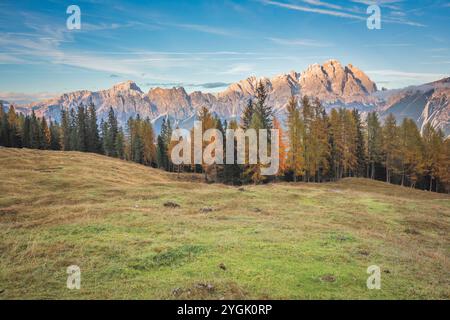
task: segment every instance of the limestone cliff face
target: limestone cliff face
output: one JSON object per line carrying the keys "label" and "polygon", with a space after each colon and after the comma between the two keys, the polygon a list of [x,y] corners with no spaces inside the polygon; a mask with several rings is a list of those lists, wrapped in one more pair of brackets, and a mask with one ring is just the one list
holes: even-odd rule
{"label": "limestone cliff face", "polygon": [[338,60],[329,60],[322,65],[316,64],[309,66],[303,73],[293,71],[270,78],[261,78],[251,77],[232,84],[224,91],[214,94],[197,91],[189,94],[181,87],[169,89],[155,87],[145,94],[133,81],[121,82],[110,89],[93,92],[84,90],[64,94],[55,98],[31,104],[20,109],[30,112],[32,107],[39,116],[45,116],[59,121],[61,108],[73,108],[82,103],[86,105],[95,103],[99,120],[106,117],[110,108],[114,109],[122,126],[126,125],[127,119],[138,114],[144,118],[148,117],[156,122],[160,121],[162,116],[168,117],[179,124],[192,122],[198,110],[204,106],[223,119],[238,118],[249,99],[253,98],[259,81],[265,85],[268,93],[268,102],[279,117],[283,118],[285,107],[292,94],[300,98],[305,95],[319,98],[327,108],[338,107],[357,108],[362,111],[377,110],[382,116],[392,112],[400,122],[403,117],[413,118],[421,126],[429,122],[450,134],[448,97],[450,82],[449,78],[427,85],[383,92],[377,91],[377,86],[364,72],[350,64],[344,67]]}
{"label": "limestone cliff face", "polygon": [[384,100],[379,103],[381,116],[385,116],[390,113],[396,116],[397,121],[400,122],[405,118],[410,118],[415,120],[419,128],[422,130],[427,123],[431,123],[434,127],[442,130],[446,136],[450,136],[450,78],[446,78],[438,81],[419,86],[410,87],[400,90],[396,90],[391,93],[388,92],[388,96]]}

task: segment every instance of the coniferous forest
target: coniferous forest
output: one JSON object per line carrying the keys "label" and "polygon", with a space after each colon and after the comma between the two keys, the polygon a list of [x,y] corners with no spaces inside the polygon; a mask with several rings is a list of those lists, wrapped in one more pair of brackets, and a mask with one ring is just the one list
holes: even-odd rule
{"label": "coniferous forest", "polygon": [[150,120],[138,117],[129,119],[125,128],[119,126],[117,116],[111,107],[107,118],[98,122],[94,104],[61,111],[61,123],[44,118],[38,118],[32,110],[31,116],[17,113],[11,104],[7,113],[0,106],[0,146],[19,148],[89,152],[110,156],[173,172],[190,172],[203,173],[205,180],[235,185],[275,181],[316,182],[334,181],[347,177],[364,177],[413,188],[446,193],[450,193],[450,140],[446,139],[442,131],[435,129],[429,124],[424,127],[421,133],[415,122],[406,118],[399,124],[393,115],[389,115],[382,121],[376,112],[369,112],[364,120],[358,110],[334,109],[327,113],[319,100],[304,96],[300,102],[292,96],[286,108],[286,118],[283,123],[273,114],[272,109],[267,103],[267,91],[260,82],[254,98],[248,102],[242,114],[240,123],[223,121],[215,117],[205,108],[201,109],[198,116],[204,131],[215,127],[225,135],[225,129],[278,129],[280,133],[279,142],[279,173],[272,178],[260,175],[260,165],[217,164],[174,165],[169,158],[174,144],[171,139],[173,129],[171,122],[163,120],[160,134],[156,136]]}

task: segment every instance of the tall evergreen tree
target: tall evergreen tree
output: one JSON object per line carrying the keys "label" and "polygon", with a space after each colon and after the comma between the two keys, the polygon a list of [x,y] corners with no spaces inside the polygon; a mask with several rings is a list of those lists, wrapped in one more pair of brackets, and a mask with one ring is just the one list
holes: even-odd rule
{"label": "tall evergreen tree", "polygon": [[37,149],[41,147],[43,137],[42,132],[40,127],[40,123],[38,119],[35,114],[34,110],[33,110],[31,115],[30,122],[30,133],[31,131],[30,140],[30,148]]}
{"label": "tall evergreen tree", "polygon": [[99,131],[97,123],[97,118],[95,106],[92,102],[90,104],[87,111],[87,150],[88,152],[99,153],[101,152]]}
{"label": "tall evergreen tree", "polygon": [[355,172],[358,177],[363,177],[366,172],[366,162],[367,162],[365,142],[363,127],[360,114],[358,110],[354,109],[352,113],[354,121],[356,128],[356,168]]}
{"label": "tall evergreen tree", "polygon": [[286,164],[288,170],[292,172],[294,182],[297,182],[297,177],[303,175],[304,171],[305,164],[304,157],[304,147],[303,143],[302,134],[304,131],[303,122],[300,116],[300,111],[298,107],[298,103],[295,97],[291,96],[287,106],[287,118],[286,122],[288,141],[288,148]]}
{"label": "tall evergreen tree", "polygon": [[278,141],[279,151],[278,155],[279,159],[279,169],[277,175],[278,176],[282,176],[286,173],[287,167],[287,151],[288,147],[286,141],[286,135],[279,121],[276,117],[274,117],[273,122],[274,129],[278,130],[279,137]]}
{"label": "tall evergreen tree", "polygon": [[51,135],[50,148],[52,150],[61,150],[61,143],[60,145],[61,139],[61,128],[56,122],[50,121],[50,131]]}
{"label": "tall evergreen tree", "polygon": [[17,122],[17,115],[15,109],[13,105],[10,105],[9,110],[7,116],[7,125],[8,139],[7,139],[9,148],[10,147],[20,147],[20,139],[18,127]]}
{"label": "tall evergreen tree", "polygon": [[[233,153],[233,160],[234,158],[233,164],[225,164],[224,171],[224,182],[229,183],[233,185],[237,185],[242,183],[241,175],[242,169],[241,165],[240,165],[235,162],[237,158],[237,142],[235,137],[234,141],[234,145],[232,150],[227,150],[225,151]],[[240,127],[237,124],[236,120],[231,120],[225,127],[225,129],[236,130]],[[224,143],[225,147],[227,142],[225,139]],[[226,159],[226,153],[224,153],[224,159]]]}
{"label": "tall evergreen tree", "polygon": [[[244,175],[250,179],[254,184],[258,184],[262,182],[267,179],[266,177],[261,174],[261,166],[262,168],[261,160],[258,152],[257,163],[255,164],[248,164],[245,170]],[[258,133],[260,129],[265,129],[265,121],[262,114],[258,110],[252,115],[252,120],[250,124],[250,129],[254,129]],[[257,151],[261,146],[259,139],[259,134],[257,134]]]}
{"label": "tall evergreen tree", "polygon": [[27,115],[24,120],[22,135],[22,144],[24,148],[31,148],[31,124],[30,117]]}
{"label": "tall evergreen tree", "polygon": [[4,112],[4,107],[2,103],[0,103],[0,146],[5,146],[7,145],[8,135],[7,129],[8,125],[7,117],[5,111]]}
{"label": "tall evergreen tree", "polygon": [[257,85],[255,96],[255,102],[253,110],[252,118],[252,122],[253,120],[254,113],[258,113],[260,117],[256,117],[257,121],[262,121],[262,129],[273,129],[273,111],[270,105],[267,104],[267,100],[268,96],[265,86],[261,80]]}
{"label": "tall evergreen tree", "polygon": [[86,110],[84,106],[80,105],[77,110],[76,124],[77,138],[77,146],[76,150],[84,152],[89,150],[87,150],[88,140],[88,129],[86,125],[87,123]]}
{"label": "tall evergreen tree", "polygon": [[382,128],[383,138],[383,144],[382,148],[384,156],[384,162],[386,173],[386,182],[391,182],[392,175],[395,171],[396,167],[395,166],[398,159],[399,144],[398,141],[398,130],[395,117],[390,113],[385,120],[384,124]]}
{"label": "tall evergreen tree", "polygon": [[78,139],[77,120],[77,115],[74,108],[71,108],[69,112],[69,144],[70,148],[67,150],[77,150],[79,145]]}
{"label": "tall evergreen tree", "polygon": [[241,122],[241,128],[245,130],[249,128],[252,118],[254,111],[254,105],[252,99],[249,99],[242,113]]}
{"label": "tall evergreen tree", "polygon": [[401,186],[405,185],[408,180],[410,184],[413,188],[414,187],[419,178],[423,173],[423,145],[422,138],[416,124],[413,120],[405,118],[403,121],[399,130],[399,152],[401,160]]}
{"label": "tall evergreen tree", "polygon": [[42,137],[40,147],[42,149],[47,150],[50,148],[51,140],[51,133],[46,121],[45,117],[42,117],[41,121],[41,125],[40,128],[42,133],[41,134]]}
{"label": "tall evergreen tree", "polygon": [[370,173],[367,175],[372,179],[376,179],[376,167],[382,160],[382,130],[380,122],[378,116],[376,112],[369,112],[367,119],[367,145],[368,167],[368,172],[370,167]]}
{"label": "tall evergreen tree", "polygon": [[170,163],[168,153],[168,145],[172,134],[171,130],[170,121],[168,118],[163,118],[160,134],[157,139],[157,159],[158,167],[163,168],[168,172],[170,168]]}
{"label": "tall evergreen tree", "polygon": [[65,151],[71,150],[70,142],[71,140],[71,130],[70,123],[69,114],[68,110],[63,108],[61,111],[61,130],[60,141],[61,149]]}

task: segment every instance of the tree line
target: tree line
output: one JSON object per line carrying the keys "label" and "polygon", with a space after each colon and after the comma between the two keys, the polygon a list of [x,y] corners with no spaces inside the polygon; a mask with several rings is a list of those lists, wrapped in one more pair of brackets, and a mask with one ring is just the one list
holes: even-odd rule
{"label": "tree line", "polygon": [[[244,109],[239,123],[235,120],[223,121],[210,113],[206,107],[200,109],[198,116],[203,132],[212,128],[218,129],[225,136],[226,129],[279,129],[279,170],[276,176],[269,177],[261,175],[261,164],[207,164],[174,165],[169,157],[175,143],[171,139],[173,129],[170,121],[163,119],[160,135],[156,136],[149,118],[143,119],[138,115],[128,120],[125,128],[120,127],[114,110],[110,108],[108,116],[98,124],[94,104],[61,110],[61,123],[36,117],[33,110],[30,116],[17,113],[11,104],[8,113],[0,106],[0,146],[11,147],[71,151],[92,152],[114,157],[173,172],[190,172],[203,173],[205,180],[237,185],[251,183],[262,183],[274,180],[314,182],[336,181],[345,177],[364,177],[437,192],[450,192],[450,140],[445,138],[443,132],[427,124],[421,133],[413,119],[405,119],[398,125],[392,113],[382,122],[376,112],[369,113],[364,121],[357,109],[333,109],[328,114],[318,99],[303,97],[300,101],[292,95],[287,105],[284,125],[274,116],[272,108],[267,102],[268,94],[263,84],[259,82],[254,98],[249,100]],[[210,142],[203,142],[203,150]],[[227,153],[224,146],[224,158]]]}

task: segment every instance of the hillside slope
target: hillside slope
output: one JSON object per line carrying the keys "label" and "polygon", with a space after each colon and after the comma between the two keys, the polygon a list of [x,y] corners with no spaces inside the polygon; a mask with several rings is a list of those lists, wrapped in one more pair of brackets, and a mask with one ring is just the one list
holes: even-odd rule
{"label": "hillside slope", "polygon": [[[97,155],[69,152],[57,152],[0,148],[0,299],[21,298],[154,298],[158,299],[259,298],[356,298],[427,298],[450,299],[450,196],[425,192],[362,179],[348,179],[337,183],[317,184],[276,184],[260,186],[246,186],[243,191],[233,187],[177,180],[176,176],[142,166]],[[367,267],[376,264],[383,270],[381,291],[366,289]],[[66,285],[66,268],[74,264],[81,268],[81,290],[67,290]],[[168,208],[163,205],[169,201],[179,204],[180,208]]]}

